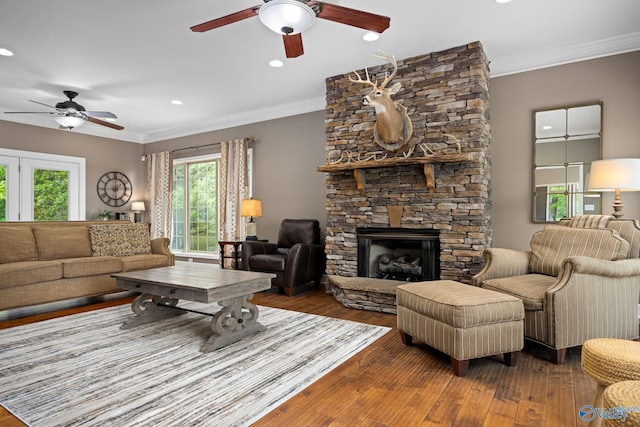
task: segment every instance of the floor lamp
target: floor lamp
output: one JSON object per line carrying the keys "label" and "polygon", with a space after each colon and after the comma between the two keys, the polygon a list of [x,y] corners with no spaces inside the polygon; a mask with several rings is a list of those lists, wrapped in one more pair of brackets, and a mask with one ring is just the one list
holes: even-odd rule
{"label": "floor lamp", "polygon": [[254,217],[262,217],[262,205],[261,200],[257,199],[246,199],[242,200],[241,209],[241,216],[250,218],[246,225],[246,234],[247,232],[246,240],[257,240],[257,229],[256,224],[254,221]]}
{"label": "floor lamp", "polygon": [[625,191],[640,191],[640,159],[630,158],[623,158],[619,159],[611,159],[592,161],[587,187],[588,191],[603,192],[615,191],[615,197],[613,205],[613,216],[620,219],[623,215],[622,210],[624,206],[621,201],[620,192]]}

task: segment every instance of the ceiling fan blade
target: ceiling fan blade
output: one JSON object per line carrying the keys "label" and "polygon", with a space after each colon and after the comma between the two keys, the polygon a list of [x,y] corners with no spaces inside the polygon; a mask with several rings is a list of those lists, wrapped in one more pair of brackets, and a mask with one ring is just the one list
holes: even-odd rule
{"label": "ceiling fan blade", "polygon": [[256,16],[260,6],[255,6],[250,8],[227,15],[223,17],[219,18],[200,24],[190,27],[193,32],[204,32],[226,25]]}
{"label": "ceiling fan blade", "polygon": [[321,9],[317,16],[319,18],[325,19],[347,25],[356,27],[375,32],[381,33],[390,27],[390,18],[384,16],[332,4],[316,1],[310,1],[307,6],[320,5]]}
{"label": "ceiling fan blade", "polygon": [[88,115],[89,116],[100,118],[106,118],[117,119],[116,115],[110,112],[102,111],[85,111],[84,113]]}
{"label": "ceiling fan blade", "polygon": [[293,35],[282,35],[283,38],[286,55],[287,58],[294,58],[303,55],[304,51],[302,41],[301,32]]}
{"label": "ceiling fan blade", "polygon": [[116,130],[123,130],[124,128],[125,127],[116,124],[105,121],[89,116],[85,119],[92,123],[104,126],[109,127]]}
{"label": "ceiling fan blade", "polygon": [[59,113],[53,112],[4,112],[4,114],[47,114],[54,115]]}
{"label": "ceiling fan blade", "polygon": [[50,108],[57,109],[55,106],[53,106],[37,101],[29,100],[29,102],[31,102],[48,107]]}

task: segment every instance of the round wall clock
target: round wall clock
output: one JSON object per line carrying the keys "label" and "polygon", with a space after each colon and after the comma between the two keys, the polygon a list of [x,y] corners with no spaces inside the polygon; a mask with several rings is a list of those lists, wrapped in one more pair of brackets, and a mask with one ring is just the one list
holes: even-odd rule
{"label": "round wall clock", "polygon": [[106,204],[113,207],[119,207],[124,205],[130,200],[132,193],[132,185],[127,176],[120,172],[114,171],[106,173],[99,178],[97,185],[97,192],[101,200]]}

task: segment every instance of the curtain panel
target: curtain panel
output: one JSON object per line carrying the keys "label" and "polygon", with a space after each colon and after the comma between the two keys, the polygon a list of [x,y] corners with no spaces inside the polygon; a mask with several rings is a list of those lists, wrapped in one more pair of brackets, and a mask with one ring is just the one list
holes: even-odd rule
{"label": "curtain panel", "polygon": [[220,190],[221,195],[219,223],[219,239],[224,241],[239,240],[243,240],[246,236],[246,231],[245,222],[240,214],[241,210],[241,203],[243,199],[248,198],[248,172],[247,157],[249,138],[245,138],[221,142],[221,151]]}
{"label": "curtain panel", "polygon": [[166,152],[154,153],[148,156],[147,173],[148,191],[150,226],[151,239],[156,238],[163,237],[171,239],[172,225],[172,179],[173,161],[171,152],[167,151]]}

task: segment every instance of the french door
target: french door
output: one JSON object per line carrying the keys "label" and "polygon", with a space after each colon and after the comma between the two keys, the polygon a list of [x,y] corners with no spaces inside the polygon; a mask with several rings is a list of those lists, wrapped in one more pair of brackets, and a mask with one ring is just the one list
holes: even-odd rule
{"label": "french door", "polygon": [[86,218],[85,201],[85,159],[81,158],[5,149],[0,149],[0,221],[44,221],[67,220],[82,220]]}

